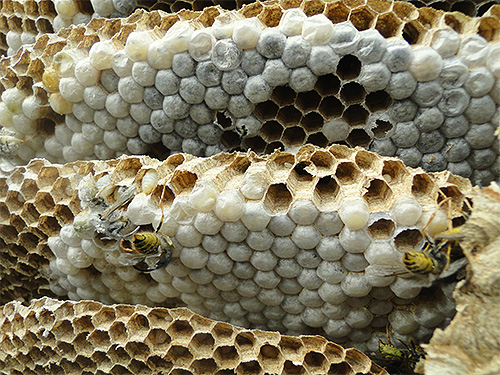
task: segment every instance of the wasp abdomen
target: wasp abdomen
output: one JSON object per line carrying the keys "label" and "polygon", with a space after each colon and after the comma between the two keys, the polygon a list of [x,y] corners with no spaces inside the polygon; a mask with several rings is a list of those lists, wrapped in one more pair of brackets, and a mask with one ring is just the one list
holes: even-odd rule
{"label": "wasp abdomen", "polygon": [[161,241],[159,237],[154,233],[137,233],[139,234],[134,234],[132,242],[133,248],[138,252],[144,254],[154,254],[161,245]]}
{"label": "wasp abdomen", "polygon": [[413,251],[409,251],[404,253],[403,258],[403,262],[405,266],[410,272],[418,274],[426,274],[435,272],[438,267],[437,261],[430,256],[429,254],[421,252]]}

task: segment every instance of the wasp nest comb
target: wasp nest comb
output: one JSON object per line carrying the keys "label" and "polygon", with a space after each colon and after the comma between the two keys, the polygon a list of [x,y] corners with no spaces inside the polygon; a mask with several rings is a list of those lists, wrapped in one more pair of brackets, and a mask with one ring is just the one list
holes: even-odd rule
{"label": "wasp nest comb", "polygon": [[[141,156],[123,157],[112,161],[78,162],[57,166],[38,159],[16,169],[10,177],[1,179],[0,206],[2,217],[2,270],[7,286],[4,297],[20,298],[39,295],[33,287],[50,288],[52,293],[75,300],[90,299],[110,303],[128,303],[167,306],[182,304],[205,316],[238,325],[298,334],[313,332],[364,350],[377,351],[379,337],[385,337],[388,323],[403,340],[428,341],[434,327],[446,325],[455,312],[450,293],[454,285],[439,266],[431,272],[409,273],[401,260],[404,253],[423,250],[426,240],[447,229],[447,220],[463,221],[462,207],[471,183],[448,172],[433,174],[406,167],[397,159],[378,156],[361,148],[353,149],[337,145],[324,149],[310,145],[300,148],[295,154],[278,152],[265,156],[248,153],[220,154],[206,159],[176,153],[163,162]],[[445,198],[450,205],[437,206]]]}
{"label": "wasp nest comb", "polygon": [[498,7],[493,7],[481,19],[426,8],[417,9],[407,3],[370,1],[351,7],[341,2],[324,3],[320,1],[282,2],[250,4],[239,11],[228,12],[217,7],[207,8],[201,13],[183,11],[177,14],[138,11],[128,18],[110,20],[94,19],[87,25],[61,30],[58,35],[44,35],[31,47],[22,48],[14,57],[3,61],[4,73],[0,109],[0,123],[12,139],[4,154],[9,154],[14,164],[23,164],[34,157],[43,157],[59,163],[85,159],[108,159],[124,154],[150,154],[163,158],[172,153],[183,152],[204,156],[242,148],[268,154],[277,148],[292,149],[306,142],[321,146],[339,142],[366,147],[382,155],[397,156],[409,166],[421,166],[428,171],[449,170],[482,185],[499,178],[498,143],[492,133],[500,121],[498,17]]}

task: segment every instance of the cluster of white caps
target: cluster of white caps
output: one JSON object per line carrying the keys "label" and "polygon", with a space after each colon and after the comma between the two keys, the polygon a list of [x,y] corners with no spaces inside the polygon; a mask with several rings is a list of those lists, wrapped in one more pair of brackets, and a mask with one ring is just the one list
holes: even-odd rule
{"label": "cluster of white caps", "polygon": [[[82,179],[77,192],[85,209],[61,230],[58,236],[47,239],[55,258],[50,262],[51,290],[58,295],[67,296],[72,300],[93,299],[108,303],[138,303],[156,306],[176,301],[205,316],[237,325],[299,334],[322,328],[329,339],[358,347],[363,350],[377,351],[378,338],[384,337],[388,324],[397,336],[405,340],[413,338],[419,342],[429,339],[435,327],[447,324],[454,313],[454,303],[451,294],[454,285],[438,282],[432,284],[433,297],[418,295],[434,281],[428,277],[393,276],[393,271],[402,268],[402,251],[396,239],[420,231],[435,212],[426,230],[432,234],[446,229],[446,214],[431,207],[424,208],[411,196],[398,198],[388,211],[371,212],[362,198],[348,195],[335,210],[321,211],[310,199],[295,200],[286,212],[274,213],[267,207],[265,196],[268,186],[259,173],[246,173],[238,186],[221,192],[211,181],[198,180],[190,193],[176,196],[171,205],[162,212],[150,193],[158,181],[157,172],[151,168],[144,176],[141,187],[121,214],[136,226],[158,228],[161,233],[170,237],[175,246],[171,262],[165,267],[145,273],[121,262],[124,253],[119,246],[119,241],[103,241],[94,220],[103,210],[93,203],[95,197],[110,201],[119,200],[126,189],[112,184],[109,175],[87,176]],[[391,229],[384,240],[371,234],[369,227],[376,222],[390,223]],[[414,246],[418,251],[422,241]]]}
{"label": "cluster of white caps", "polygon": [[[217,18],[211,27],[203,28],[189,21],[178,21],[163,35],[157,31],[138,29],[128,35],[124,48],[110,40],[97,41],[87,52],[82,49],[64,49],[55,56],[58,84],[50,95],[50,105],[55,112],[65,115],[65,122],[56,126],[53,136],[35,136],[37,121],[27,112],[16,88],[4,91],[0,105],[0,125],[13,128],[27,145],[19,149],[18,156],[23,160],[42,156],[58,163],[84,159],[108,159],[123,154],[142,154],[156,148],[207,156],[226,150],[224,132],[233,132],[244,137],[253,137],[259,134],[263,123],[253,115],[256,104],[270,100],[275,87],[287,85],[297,93],[312,91],[321,76],[335,74],[339,60],[346,55],[353,55],[362,64],[356,80],[367,93],[385,91],[394,101],[387,111],[371,113],[365,125],[360,125],[373,140],[371,149],[383,155],[395,155],[411,166],[419,165],[430,171],[449,169],[478,183],[486,183],[500,176],[498,145],[493,133],[500,120],[500,44],[490,44],[478,34],[464,37],[447,27],[435,32],[430,46],[411,46],[404,40],[387,40],[376,30],[359,31],[349,22],[334,24],[323,14],[308,17],[298,8],[285,10],[278,27],[267,28],[256,18],[243,19],[238,13],[226,12]],[[325,117],[321,131],[330,143],[344,141],[353,128],[341,118],[330,119]],[[380,139],[373,134],[380,121],[388,121],[393,129]],[[217,117],[218,112],[231,123],[221,125]]]}

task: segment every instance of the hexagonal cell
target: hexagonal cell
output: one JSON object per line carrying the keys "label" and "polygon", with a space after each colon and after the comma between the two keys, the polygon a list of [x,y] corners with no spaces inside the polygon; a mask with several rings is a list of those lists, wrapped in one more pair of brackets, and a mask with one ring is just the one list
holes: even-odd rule
{"label": "hexagonal cell", "polygon": [[145,339],[145,343],[149,343],[155,347],[156,348],[161,350],[162,347],[166,349],[171,342],[171,337],[162,329],[155,328],[150,331]]}
{"label": "hexagonal cell", "polygon": [[278,112],[277,117],[278,122],[284,126],[284,127],[288,127],[296,125],[298,125],[302,117],[302,113],[296,108],[293,106],[285,106],[287,107],[280,108]]}
{"label": "hexagonal cell", "polygon": [[215,360],[221,368],[234,368],[240,361],[240,357],[235,347],[227,345],[229,346],[221,346],[217,347],[213,355]]}
{"label": "hexagonal cell", "polygon": [[380,209],[388,206],[393,196],[393,192],[387,184],[384,179],[373,179],[368,186],[366,192],[363,197],[372,211],[376,209]]}
{"label": "hexagonal cell", "polygon": [[406,168],[402,162],[398,160],[384,160],[383,162],[382,175],[386,181],[390,184],[397,184],[401,182],[405,179],[408,174]]}
{"label": "hexagonal cell", "polygon": [[269,121],[265,123],[264,123],[260,131],[260,134],[263,139],[267,142],[271,142],[279,140],[281,138],[283,131],[283,127],[279,122],[275,121]]}
{"label": "hexagonal cell", "polygon": [[377,22],[375,28],[386,38],[388,38],[399,35],[398,34],[402,24],[402,22],[393,12],[389,12],[378,16]]}
{"label": "hexagonal cell", "polygon": [[313,91],[303,92],[298,94],[295,103],[296,107],[304,113],[317,109],[321,100],[320,96],[317,92]]}
{"label": "hexagonal cell", "polygon": [[189,322],[185,320],[176,320],[168,327],[167,332],[169,336],[175,338],[176,342],[189,342],[194,332],[193,328]]}
{"label": "hexagonal cell", "polygon": [[110,327],[109,330],[108,329],[111,339],[115,342],[120,342],[127,341],[128,337],[127,330],[124,323],[119,321],[115,321]]}
{"label": "hexagonal cell", "polygon": [[51,216],[41,215],[38,222],[38,227],[42,232],[48,236],[52,236],[56,233],[58,233],[61,227],[59,223],[55,217]]}
{"label": "hexagonal cell", "polygon": [[31,233],[28,233],[24,232],[26,233],[21,233],[19,236],[19,243],[26,249],[36,249],[37,246],[40,239],[35,235]]}
{"label": "hexagonal cell", "polygon": [[275,118],[277,113],[278,113],[279,108],[276,104],[271,101],[268,101],[257,104],[254,111],[255,116],[260,120],[263,121],[271,120]]}
{"label": "hexagonal cell", "polygon": [[307,168],[310,164],[310,162],[298,162],[294,167],[291,173],[290,174],[289,178],[293,183],[308,182],[312,181],[313,177],[310,171],[307,170]]}
{"label": "hexagonal cell", "polygon": [[381,91],[372,92],[367,95],[366,94],[365,103],[368,109],[372,112],[383,111],[389,108],[393,101],[390,95],[384,90],[379,90]]}
{"label": "hexagonal cell", "polygon": [[221,137],[221,141],[222,145],[232,150],[240,146],[241,142],[240,136],[234,131],[227,131],[223,133]]}
{"label": "hexagonal cell", "polygon": [[254,360],[251,361],[243,362],[238,365],[236,369],[236,373],[239,374],[252,374],[259,375],[263,373],[262,369],[258,361]]}
{"label": "hexagonal cell", "polygon": [[431,194],[435,186],[433,182],[427,174],[422,173],[414,176],[412,183],[412,194],[418,199],[431,198]]}
{"label": "hexagonal cell", "polygon": [[384,138],[387,134],[393,127],[393,125],[388,121],[378,119],[378,120],[375,121],[375,126],[372,127],[371,130],[373,133],[375,138]]}
{"label": "hexagonal cell", "polygon": [[109,374],[112,375],[132,375],[133,373],[128,370],[127,369],[126,367],[118,364],[116,364],[109,370]]}
{"label": "hexagonal cell", "polygon": [[343,113],[342,118],[351,126],[362,125],[366,124],[369,116],[369,112],[363,107],[359,104],[355,104],[348,107]]}
{"label": "hexagonal cell", "polygon": [[91,316],[85,315],[84,316],[78,317],[73,320],[73,326],[75,334],[78,334],[82,332],[87,333],[88,333],[94,330],[94,325],[93,325],[91,320]]}
{"label": "hexagonal cell", "polygon": [[15,214],[11,214],[10,220],[10,224],[15,228],[18,233],[23,231],[26,227],[27,226],[23,219],[20,216]]}
{"label": "hexagonal cell", "polygon": [[217,112],[216,115],[216,121],[218,125],[219,125],[224,129],[226,129],[232,127],[232,122],[230,117],[226,116],[227,115],[223,112]]}
{"label": "hexagonal cell", "polygon": [[13,190],[7,191],[7,195],[5,199],[5,202],[10,212],[17,212],[21,210],[23,206],[24,200],[25,202],[24,198],[21,193]]}
{"label": "hexagonal cell", "polygon": [[169,361],[157,355],[153,355],[148,358],[146,362],[146,363],[150,369],[151,368],[153,371],[157,371],[159,374],[163,372],[166,373],[171,373],[171,370],[173,366],[173,364]]}
{"label": "hexagonal cell", "polygon": [[189,193],[194,187],[198,178],[196,174],[188,171],[176,170],[171,178],[170,184],[176,196],[183,193]]}
{"label": "hexagonal cell", "polygon": [[500,28],[499,23],[497,17],[484,17],[479,20],[478,30],[478,34],[485,38],[489,42],[493,42],[498,34]]}
{"label": "hexagonal cell", "polygon": [[254,347],[255,345],[256,339],[254,335],[251,331],[246,331],[248,332],[239,332],[235,338],[235,344],[237,349],[240,354],[244,356],[246,352],[247,353],[251,353],[253,354]]}
{"label": "hexagonal cell", "polygon": [[69,178],[63,177],[59,177],[53,185],[50,192],[55,202],[59,202],[60,201],[65,200],[72,196],[73,192],[73,189],[70,182]]}
{"label": "hexagonal cell", "polygon": [[[90,370],[95,370],[97,367],[96,363],[91,359],[87,357],[82,355],[78,355],[75,360],[78,365],[83,369]],[[84,373],[83,371],[82,374]]]}
{"label": "hexagonal cell", "polygon": [[[64,373],[75,373],[81,374],[83,371],[79,364],[75,362],[71,362],[66,359],[63,358],[60,363],[61,367],[64,369]],[[51,349],[46,347],[43,352],[45,357],[49,357],[50,355],[52,350]],[[43,362],[47,361],[46,358]],[[50,354],[47,354],[48,351]]]}
{"label": "hexagonal cell", "polygon": [[403,28],[403,38],[411,45],[418,44],[418,43],[421,39],[422,35],[424,31],[424,28],[418,20],[414,20],[405,24]]}
{"label": "hexagonal cell", "polygon": [[370,144],[372,140],[370,136],[368,135],[364,129],[353,129],[349,134],[349,135],[346,140],[347,143],[352,147],[360,146],[363,147],[367,148]]}
{"label": "hexagonal cell", "polygon": [[218,367],[214,359],[212,358],[207,358],[205,359],[201,359],[195,360],[191,366],[195,371],[195,373],[202,374],[214,374]]}
{"label": "hexagonal cell", "polygon": [[332,95],[336,95],[338,93],[341,86],[341,82],[337,76],[332,74],[327,74],[329,75],[324,75],[319,77],[315,85],[314,90],[318,92],[323,97]]}
{"label": "hexagonal cell", "polygon": [[71,359],[76,357],[76,353],[74,348],[73,345],[66,342],[59,342],[56,347],[56,350],[60,353],[66,358]]}
{"label": "hexagonal cell", "polygon": [[72,223],[74,219],[74,216],[70,208],[65,205],[61,204],[56,204],[53,214],[54,214],[54,217],[58,219],[59,223],[65,224]]}
{"label": "hexagonal cell", "polygon": [[356,183],[363,177],[362,173],[355,163],[351,162],[340,162],[337,166],[335,173],[336,178],[340,184],[344,185]]}
{"label": "hexagonal cell", "polygon": [[335,159],[334,159],[332,154],[326,151],[321,150],[317,150],[312,154],[310,159],[311,161],[318,170],[319,172],[323,173],[330,172],[335,163]]}
{"label": "hexagonal cell", "polygon": [[20,215],[21,217],[28,225],[36,222],[38,219],[40,215],[36,209],[33,203],[25,203],[23,207],[22,211]]}
{"label": "hexagonal cell", "polygon": [[[475,16],[480,17],[484,15],[491,7],[498,4],[498,2],[496,1],[489,1],[489,2],[482,4],[477,10]],[[457,5],[461,3],[462,2],[458,2],[454,4],[453,5]],[[454,11],[457,9],[453,9],[453,6],[452,6],[452,10]],[[468,13],[462,12],[464,13],[468,15],[470,15]],[[471,16],[475,14],[471,14],[470,13]],[[456,11],[460,11],[462,10],[458,10]],[[471,2],[466,2],[469,3]]]}
{"label": "hexagonal cell", "polygon": [[319,113],[315,112],[310,112],[303,117],[301,121],[302,126],[309,132],[313,132],[321,130],[324,124],[324,119]]}
{"label": "hexagonal cell", "polygon": [[412,251],[417,249],[421,247],[424,239],[424,237],[421,232],[417,229],[404,229],[394,237],[394,244],[397,250],[401,252]]}
{"label": "hexagonal cell", "polygon": [[275,214],[287,212],[291,204],[293,199],[292,195],[289,190],[285,184],[281,183],[282,184],[276,184],[270,185],[266,193],[264,200],[265,205],[271,212]]}
{"label": "hexagonal cell", "polygon": [[319,0],[307,0],[303,2],[301,7],[305,14],[309,17],[318,14],[322,13],[324,11],[325,5],[323,1]]}
{"label": "hexagonal cell", "polygon": [[357,57],[353,55],[345,55],[339,60],[337,67],[337,75],[343,80],[352,80],[358,77],[360,73],[361,67],[361,63]]}
{"label": "hexagonal cell", "polygon": [[350,82],[341,87],[340,93],[340,97],[343,102],[347,105],[356,104],[362,103],[365,97],[366,93],[363,86],[356,82]]}
{"label": "hexagonal cell", "polygon": [[373,153],[363,150],[358,150],[355,156],[355,161],[358,166],[363,170],[367,171],[368,170],[375,170],[380,161],[380,157],[377,155]]}
{"label": "hexagonal cell", "polygon": [[350,15],[350,20],[355,27],[360,31],[362,31],[370,28],[374,22],[376,15],[368,6],[363,6],[353,10]]}
{"label": "hexagonal cell", "polygon": [[324,13],[326,17],[330,19],[334,24],[346,21],[349,19],[350,9],[342,2],[330,2],[326,4]]}
{"label": "hexagonal cell", "polygon": [[82,332],[76,336],[73,341],[74,348],[77,353],[86,353],[90,356],[93,351],[93,350],[92,346],[88,340],[87,341],[88,332]]}
{"label": "hexagonal cell", "polygon": [[306,368],[312,373],[325,373],[328,371],[328,367],[329,363],[323,353],[318,352],[314,351],[310,351],[312,352],[307,353],[304,359],[304,364]]}
{"label": "hexagonal cell", "polygon": [[132,358],[132,359],[128,365],[127,368],[132,374],[142,374],[146,375],[153,374],[150,369],[143,361]]}
{"label": "hexagonal cell", "polygon": [[277,368],[280,366],[283,359],[283,356],[279,347],[274,346],[270,344],[264,344],[259,351],[258,357],[258,361],[266,367],[269,368]]}
{"label": "hexagonal cell", "polygon": [[51,331],[54,335],[57,340],[57,341],[69,343],[73,339],[74,335],[73,328],[71,321],[67,320],[63,320],[55,323]]}
{"label": "hexagonal cell", "polygon": [[325,210],[329,208],[334,207],[339,197],[340,187],[336,180],[330,176],[326,176],[321,178],[320,178],[318,182],[315,187],[314,192],[313,198],[314,202],[319,209]]}
{"label": "hexagonal cell", "polygon": [[364,353],[352,348],[348,348],[345,353],[346,355],[345,360],[351,367],[356,373],[365,373],[369,371],[371,366],[371,361]]}
{"label": "hexagonal cell", "polygon": [[282,141],[284,144],[290,147],[302,145],[306,136],[304,129],[300,127],[289,127],[291,128],[286,128],[283,134]]}
{"label": "hexagonal cell", "polygon": [[23,195],[26,200],[33,198],[38,190],[38,187],[36,181],[28,178],[25,178],[22,183],[20,189],[21,194]]}
{"label": "hexagonal cell", "polygon": [[252,150],[257,153],[263,153],[265,149],[266,145],[266,143],[261,137],[257,136],[256,137],[248,138],[245,139],[244,142],[248,148]]}
{"label": "hexagonal cell", "polygon": [[214,349],[215,340],[210,333],[201,332],[197,332],[193,337],[189,345],[192,353],[198,358],[203,357],[207,358],[211,356]]}
{"label": "hexagonal cell", "polygon": [[371,224],[367,229],[371,237],[375,240],[384,240],[390,238],[392,235],[395,227],[395,223],[389,219],[379,219]]}
{"label": "hexagonal cell", "polygon": [[264,151],[265,154],[270,154],[277,150],[283,151],[285,150],[285,146],[280,142],[277,141],[267,144]]}
{"label": "hexagonal cell", "polygon": [[330,146],[328,150],[336,159],[350,159],[352,155],[355,151],[345,145],[333,144],[335,145]]}
{"label": "hexagonal cell", "polygon": [[344,107],[340,100],[333,96],[323,98],[319,107],[319,111],[324,117],[329,119],[331,118],[340,117],[344,111]]}
{"label": "hexagonal cell", "polygon": [[279,86],[275,88],[274,89],[271,98],[279,107],[282,107],[293,104],[297,95],[297,94],[293,89],[288,86]]}
{"label": "hexagonal cell", "polygon": [[212,333],[217,344],[219,344],[222,342],[232,342],[231,338],[233,337],[234,331],[233,327],[230,324],[219,322],[212,328]]}
{"label": "hexagonal cell", "polygon": [[113,175],[119,178],[116,178],[119,180],[131,178],[132,179],[137,175],[138,171],[142,168],[142,164],[139,158],[133,157],[129,157],[131,158],[121,159],[114,169]]}
{"label": "hexagonal cell", "polygon": [[326,147],[328,144],[329,143],[327,138],[320,132],[312,134],[311,133],[308,137],[306,142],[317,146],[320,147]]}
{"label": "hexagonal cell", "polygon": [[168,350],[166,354],[166,358],[175,364],[175,366],[188,368],[190,366],[193,359],[193,355],[191,353],[188,348],[178,345],[172,345]]}

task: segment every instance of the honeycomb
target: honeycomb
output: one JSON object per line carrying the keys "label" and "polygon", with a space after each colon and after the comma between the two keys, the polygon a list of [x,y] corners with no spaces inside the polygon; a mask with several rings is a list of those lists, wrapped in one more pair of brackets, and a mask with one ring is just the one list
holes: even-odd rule
{"label": "honeycomb", "polygon": [[244,329],[208,319],[182,308],[171,309],[124,305],[106,305],[92,301],[59,301],[48,298],[35,300],[27,307],[14,301],[2,307],[0,314],[0,369],[14,375],[67,373],[92,374],[202,374],[262,374],[266,373],[339,374],[365,374],[382,375],[388,373],[356,349],[346,349],[319,336],[287,337],[278,333]]}
{"label": "honeycomb", "polygon": [[[0,179],[1,235],[4,243],[1,262],[5,283],[2,303],[12,299],[30,299],[47,293],[75,300],[96,300],[107,304],[126,303],[156,306],[184,306],[207,317],[240,326],[280,331],[289,334],[320,334],[335,341],[368,352],[377,352],[379,338],[385,338],[388,323],[400,339],[421,341],[429,340],[433,327],[446,325],[455,312],[451,295],[455,281],[434,274],[416,275],[403,272],[402,253],[421,250],[425,244],[423,231],[432,236],[447,229],[448,218],[458,225],[464,220],[461,209],[471,186],[468,181],[445,172],[430,174],[406,167],[396,158],[381,157],[362,149],[336,145],[326,149],[306,144],[295,153],[276,152],[262,157],[252,152],[215,155],[210,158],[197,158],[184,154],[173,155],[162,162],[143,156],[130,156],[108,161],[80,161],[63,165],[55,165],[43,160],[32,161],[25,167],[18,167],[10,177]],[[171,252],[172,259],[166,266],[144,273],[146,257],[130,258],[125,249],[132,245],[124,243],[134,229],[170,237],[174,247],[160,247]],[[446,197],[450,197],[454,205],[437,206]]]}
{"label": "honeycomb", "polygon": [[443,1],[427,0],[409,0],[409,2],[418,7],[430,7],[441,10],[446,11],[453,12],[457,11],[469,16],[481,16],[485,13],[494,5],[500,3],[497,1],[490,1],[474,0],[470,1],[450,0]]}
{"label": "honeycomb", "polygon": [[131,17],[108,20],[96,18],[86,26],[76,26],[61,30],[58,35],[45,35],[32,47],[22,49],[14,56],[4,60],[0,109],[0,123],[11,140],[3,159],[2,169],[24,164],[34,156],[60,163],[85,159],[109,159],[124,154],[148,154],[162,159],[178,152],[209,156],[225,151],[252,149],[259,153],[271,153],[275,149],[292,150],[305,142],[323,147],[333,143],[361,146],[386,156],[398,156],[406,165],[430,171],[447,170],[472,180],[474,184],[485,185],[499,177],[498,141],[493,135],[500,116],[498,90],[498,7],[492,7],[481,19],[425,8],[417,9],[407,3],[368,2],[358,5],[306,1],[300,4],[282,2],[249,4],[238,11],[225,11],[219,7],[206,8],[201,12],[182,11],[176,14],[138,10]]}

